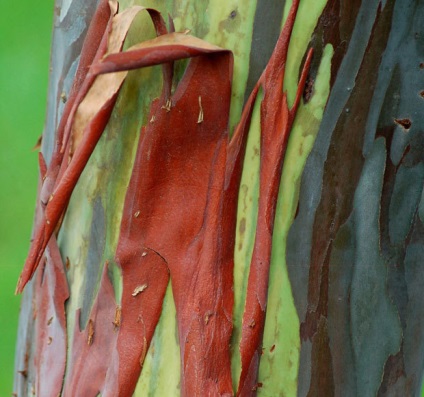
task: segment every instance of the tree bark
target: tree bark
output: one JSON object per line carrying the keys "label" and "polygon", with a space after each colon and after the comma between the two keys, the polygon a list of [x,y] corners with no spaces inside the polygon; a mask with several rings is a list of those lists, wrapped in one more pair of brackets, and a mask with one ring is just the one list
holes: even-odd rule
{"label": "tree bark", "polygon": [[[420,296],[424,280],[421,263],[424,256],[424,137],[422,132],[424,87],[421,82],[424,71],[424,2],[420,0],[301,0],[290,44],[284,79],[289,105],[293,102],[308,47],[314,49],[313,62],[285,155],[274,228],[265,325],[257,384],[251,394],[270,396],[375,396],[419,396],[424,363],[424,314]],[[65,384],[72,371],[72,349],[80,331],[89,332],[92,311],[96,304],[106,263],[114,297],[119,301],[122,291],[121,274],[115,260],[124,201],[131,174],[141,125],[147,124],[150,102],[161,94],[161,68],[155,67],[131,72],[123,86],[108,125],[76,187],[57,239],[64,268],[42,275],[41,267],[24,290],[16,352],[14,392],[19,396],[42,395],[51,381],[39,368],[40,339],[52,337],[40,332],[36,322],[51,317],[41,310],[40,291],[49,289],[56,302],[61,302],[66,315],[65,336],[68,350],[58,357],[58,365],[66,365]],[[242,108],[270,58],[291,2],[256,0],[231,2],[175,0],[158,3],[150,0],[143,3],[172,16],[177,31],[191,30],[191,34],[234,52],[234,76],[229,125],[231,132],[240,120]],[[231,356],[233,387],[236,391],[241,369],[239,347],[248,278],[258,214],[261,125],[259,99],[253,111],[239,194],[234,262],[234,305]],[[42,151],[49,163],[64,99],[69,92],[86,31],[97,4],[93,1],[57,0],[47,115]],[[179,395],[181,368],[175,305],[170,284],[166,293],[161,315],[134,394],[138,396]],[[129,33],[126,46],[154,37],[154,31],[142,16]],[[177,75],[181,75],[186,63],[176,63]],[[121,1],[120,12],[132,2]],[[50,249],[50,258],[60,254]],[[69,285],[69,300],[63,287]]]}

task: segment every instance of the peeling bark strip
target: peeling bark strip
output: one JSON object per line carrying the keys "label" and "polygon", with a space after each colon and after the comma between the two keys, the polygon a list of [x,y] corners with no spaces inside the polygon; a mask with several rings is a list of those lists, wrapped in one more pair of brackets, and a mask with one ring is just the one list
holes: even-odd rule
{"label": "peeling bark strip", "polygon": [[[169,98],[163,93],[159,99],[153,102],[148,120],[155,120],[143,127],[129,187],[127,192],[116,258],[122,269],[123,283],[122,324],[117,354],[127,359],[118,376],[126,381],[119,384],[131,394],[139,375],[139,362],[143,360],[161,312],[161,306],[169,275],[164,270],[162,291],[150,287],[136,297],[143,300],[149,291],[152,297],[140,314],[139,322],[131,330],[138,342],[137,352],[124,330],[136,312],[133,292],[149,274],[148,264],[156,255],[145,255],[146,249],[160,255],[164,269],[169,268],[177,311],[182,366],[181,395],[232,395],[229,346],[232,327],[232,273],[231,258],[223,258],[227,229],[223,210],[228,136],[228,118],[231,93],[232,57],[230,53],[189,36],[175,33],[140,44],[122,54],[107,56],[99,67],[100,71],[113,71],[128,67],[135,68],[194,56],[176,90]],[[200,97],[204,119],[199,123],[198,112],[193,110],[199,107]],[[237,204],[237,195],[232,195],[232,201],[224,204],[235,209]],[[135,282],[133,274],[136,269],[140,269],[140,277]],[[122,373],[131,362],[132,367],[125,377]],[[125,301],[132,303],[131,309]],[[165,81],[165,87],[171,83]]]}
{"label": "peeling bark strip", "polygon": [[[113,53],[121,50],[129,28],[135,16],[142,10],[148,10],[158,34],[167,33],[164,21],[156,10],[140,7],[133,7],[117,15],[118,4],[115,0],[109,3],[111,10],[107,24],[98,22],[98,17],[93,19],[93,26],[89,30],[89,34],[97,35],[102,34],[102,40],[95,56],[84,55],[83,59],[87,61],[87,65],[82,65],[78,70],[82,70],[73,86],[72,93],[75,92],[68,101],[57,132],[56,144],[52,158],[44,176],[40,196],[40,204],[44,211],[44,217],[38,224],[25,265],[18,282],[16,292],[20,293],[35,272],[50,238],[59,224],[75,186],[107,124],[121,86],[127,73],[113,74],[108,77],[98,76],[98,72],[93,71],[92,67],[87,71],[88,66],[96,63],[108,53]],[[85,47],[91,45],[88,35],[81,54],[86,54]],[[102,13],[104,0],[100,5],[96,14]],[[164,68],[166,73],[169,68]],[[87,51],[92,55],[92,51]]]}

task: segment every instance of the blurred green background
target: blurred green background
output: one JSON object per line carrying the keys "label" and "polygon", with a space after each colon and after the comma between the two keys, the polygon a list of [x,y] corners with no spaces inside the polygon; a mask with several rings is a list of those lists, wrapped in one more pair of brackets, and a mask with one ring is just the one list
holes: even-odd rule
{"label": "blurred green background", "polygon": [[45,115],[51,37],[54,6],[54,0],[36,2],[25,0],[16,2],[0,0],[1,9],[0,18],[0,184],[0,329],[0,396],[10,396],[12,392],[15,342],[20,298],[14,295],[14,290],[20,270],[28,250],[34,210],[38,174],[37,167],[37,152],[32,149],[43,130]]}

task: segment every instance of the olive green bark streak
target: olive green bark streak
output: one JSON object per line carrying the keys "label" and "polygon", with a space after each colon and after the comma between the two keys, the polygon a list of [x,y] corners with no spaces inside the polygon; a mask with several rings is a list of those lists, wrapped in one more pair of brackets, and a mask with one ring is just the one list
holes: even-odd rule
{"label": "olive green bark streak", "polygon": [[[298,83],[299,72],[304,55],[308,47],[311,37],[319,18],[327,3],[327,0],[306,1],[304,0],[300,2],[296,19],[289,47],[285,71],[284,88],[287,92],[289,106],[293,105]],[[284,23],[287,17],[292,1],[288,0],[286,3],[283,22]]]}
{"label": "olive green bark streak", "polygon": [[255,239],[258,211],[259,183],[260,151],[260,104],[263,97],[261,90],[258,94],[253,111],[246,148],[245,158],[240,186],[237,216],[237,221],[234,263],[234,309],[233,316],[234,326],[231,344],[232,362],[232,373],[234,390],[237,390],[238,382],[241,371],[241,359],[239,349],[239,344],[241,339],[242,323],[250,263]]}

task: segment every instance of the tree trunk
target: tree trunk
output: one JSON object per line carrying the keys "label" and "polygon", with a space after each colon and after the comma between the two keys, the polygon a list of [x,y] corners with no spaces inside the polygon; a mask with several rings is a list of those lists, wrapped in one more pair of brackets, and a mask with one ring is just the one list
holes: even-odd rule
{"label": "tree trunk", "polygon": [[[301,0],[285,66],[284,85],[289,106],[293,104],[308,48],[314,48],[313,59],[284,158],[275,216],[265,320],[257,381],[238,395],[283,396],[416,396],[420,394],[424,351],[424,310],[420,300],[424,277],[421,264],[424,253],[424,162],[423,111],[424,86],[421,82],[424,66],[424,2],[419,0]],[[46,265],[41,265],[23,293],[16,357],[15,393],[19,396],[49,396],[55,391],[84,390],[83,396],[109,395],[104,384],[108,366],[117,365],[112,359],[114,349],[101,348],[102,373],[84,352],[102,339],[94,320],[109,312],[116,316],[100,324],[120,324],[120,303],[123,288],[121,268],[116,257],[127,190],[131,178],[141,126],[150,123],[149,107],[162,92],[162,73],[160,65],[131,71],[122,87],[108,124],[73,193],[57,239],[60,253],[48,245]],[[190,28],[190,34],[234,53],[234,67],[229,128],[232,132],[240,121],[243,107],[268,63],[290,9],[291,1],[210,1],[169,0],[160,3],[147,0],[142,5],[154,7],[173,18],[177,33]],[[238,200],[234,256],[234,297],[231,344],[231,371],[234,394],[243,369],[239,348],[256,230],[264,216],[258,203],[261,196],[260,169],[263,127],[260,104],[266,90],[260,91],[252,112]],[[46,128],[41,149],[49,163],[64,100],[68,96],[87,29],[97,5],[95,1],[57,0]],[[167,287],[160,316],[135,389],[134,396],[161,396],[190,395],[183,379],[188,370],[180,353],[181,328],[172,288],[174,284],[171,268],[171,283]],[[147,14],[136,17],[124,47],[156,36]],[[187,63],[179,60],[174,67],[179,79]],[[133,3],[125,0],[120,3],[120,13]],[[76,352],[87,360],[84,368]],[[49,356],[49,347],[56,352]]]}

